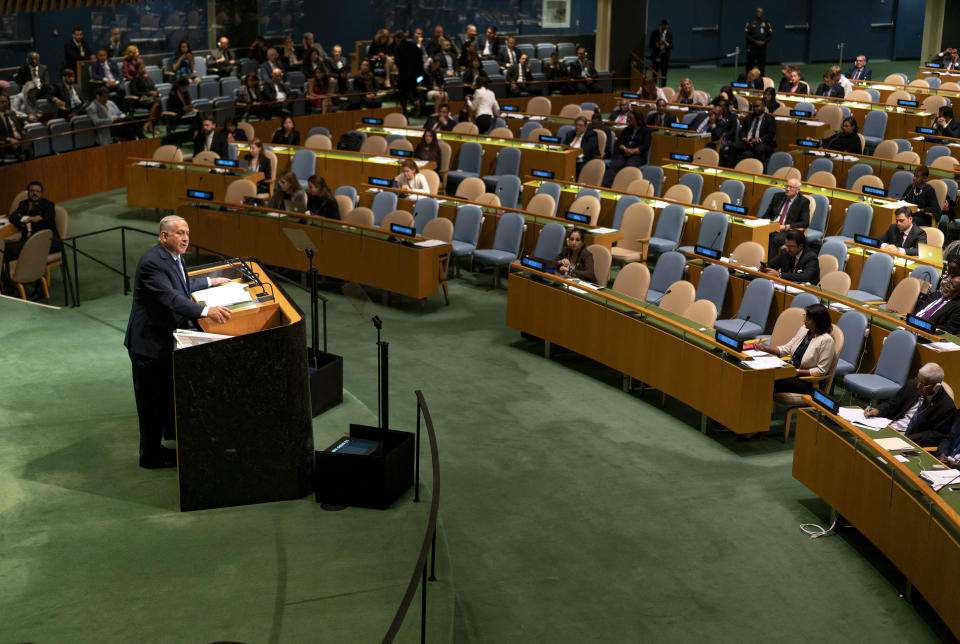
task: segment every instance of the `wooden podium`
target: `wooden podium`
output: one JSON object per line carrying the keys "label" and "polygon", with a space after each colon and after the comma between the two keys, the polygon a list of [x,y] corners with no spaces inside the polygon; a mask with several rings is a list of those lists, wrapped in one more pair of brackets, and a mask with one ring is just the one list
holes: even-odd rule
{"label": "wooden podium", "polygon": [[[313,449],[305,321],[302,312],[256,262],[246,262],[264,284],[263,288],[250,284],[247,289],[255,296],[251,306],[233,311],[230,320],[222,325],[208,319],[200,320],[201,330],[233,337],[174,351],[173,366],[180,510],[185,511],[302,498],[312,489]],[[190,276],[240,278],[240,272],[235,266],[221,262],[190,270]],[[268,297],[255,297],[264,291]]]}

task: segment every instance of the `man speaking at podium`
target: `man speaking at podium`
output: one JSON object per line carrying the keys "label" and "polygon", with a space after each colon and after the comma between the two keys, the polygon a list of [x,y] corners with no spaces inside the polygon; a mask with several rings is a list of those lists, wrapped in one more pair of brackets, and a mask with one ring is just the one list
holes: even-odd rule
{"label": "man speaking at podium", "polygon": [[162,438],[173,439],[175,427],[172,373],[173,332],[177,329],[193,327],[197,318],[208,317],[221,324],[230,318],[229,309],[220,306],[204,307],[191,299],[190,292],[231,281],[223,277],[207,278],[188,278],[181,257],[189,246],[189,226],[183,218],[171,214],[160,221],[159,243],[142,256],[136,270],[133,292],[133,301],[124,342],[131,357],[134,389],[139,420],[140,438],[139,465],[150,469],[176,466],[175,451],[162,446]]}

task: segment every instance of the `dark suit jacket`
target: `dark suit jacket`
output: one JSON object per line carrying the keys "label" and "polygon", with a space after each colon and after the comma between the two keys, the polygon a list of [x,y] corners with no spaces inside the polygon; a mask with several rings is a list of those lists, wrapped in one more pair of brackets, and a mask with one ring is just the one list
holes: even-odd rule
{"label": "dark suit jacket", "polygon": [[[948,436],[956,411],[952,400],[942,386],[933,397],[925,403],[913,427],[905,435],[922,447],[939,445],[942,440]],[[879,404],[877,409],[881,417],[888,418],[894,421],[902,417],[916,401],[919,395],[916,380],[912,379],[907,381],[893,397]]]}
{"label": "dark suit jacket", "polygon": [[341,63],[343,68],[350,69],[350,64],[348,59],[342,55],[339,58],[335,58],[331,55],[323,61],[328,71],[332,74],[338,74],[340,67],[337,67],[337,62]]}
{"label": "dark suit jacket", "polygon": [[[257,183],[257,193],[270,193],[270,185],[269,180],[272,176],[271,159],[265,155],[261,155],[258,167],[258,172],[262,172],[265,178]],[[251,155],[247,154],[245,159],[249,161]]]}
{"label": "dark suit jacket", "polygon": [[[732,140],[736,125],[735,117],[722,117],[715,122],[712,126],[708,125],[706,131],[711,132],[711,141],[724,141],[729,142]],[[694,130],[698,129],[705,119],[709,119],[709,111],[703,111],[692,121],[690,129]]]}
{"label": "dark suit jacket", "polygon": [[24,125],[23,120],[13,110],[9,110],[7,114],[14,123],[17,130],[16,132],[10,131],[7,125],[7,121],[4,117],[3,113],[0,113],[0,141],[4,141],[7,139],[22,139],[24,132]]}
{"label": "dark suit jacket", "polygon": [[[590,161],[599,155],[598,139],[595,131],[588,128],[584,134],[580,144],[584,162]],[[576,131],[570,131],[565,136],[563,142],[566,145],[570,145],[576,136]]]}
{"label": "dark suit jacket", "polygon": [[[762,114],[757,136],[763,144],[772,147],[776,146],[776,119],[768,113]],[[755,114],[751,113],[746,118],[740,129],[740,137],[745,139],[750,135],[756,118]]]}
{"label": "dark suit jacket", "polygon": [[435,125],[441,131],[451,131],[455,124],[453,118],[448,118],[446,124],[439,124],[439,117],[435,115],[431,115],[427,120],[424,126],[425,129],[435,130]]}
{"label": "dark suit jacket", "polygon": [[281,128],[278,128],[274,133],[271,142],[276,144],[289,145],[300,145],[300,132],[295,129],[291,130],[290,135],[286,136]]}
{"label": "dark suit jacket", "polygon": [[[659,115],[656,110],[651,110],[647,116],[646,121],[648,125],[655,126],[669,127],[671,123],[676,122],[676,117],[668,111],[663,116],[663,122],[661,126],[658,122]],[[613,116],[611,120],[615,120],[616,116]]]}
{"label": "dark suit jacket", "polygon": [[[265,83],[272,79],[272,71],[274,67],[269,61],[265,61],[260,66],[258,72],[258,78]],[[284,73],[284,78],[286,78],[286,69],[282,62],[278,59],[275,66],[280,68]]]}
{"label": "dark suit jacket", "polygon": [[20,222],[26,215],[33,216],[39,215],[43,218],[40,222],[31,222],[31,230],[33,234],[43,230],[52,230],[51,252],[58,252],[62,246],[56,224],[55,204],[45,198],[41,198],[33,212],[29,211],[30,201],[26,199],[22,200],[15,211],[9,215],[9,221],[22,233],[26,231],[26,226]]}
{"label": "dark suit jacket", "polygon": [[820,96],[840,98],[844,97],[845,93],[842,85],[838,82],[829,86],[825,83],[821,83],[816,90],[816,94]]}
{"label": "dark suit jacket", "polygon": [[[574,265],[569,275],[586,281],[592,283],[596,283],[596,277],[594,267],[594,259],[588,249],[584,247],[581,251],[577,261]],[[571,259],[573,251],[569,247],[565,247],[561,253],[555,257],[555,261],[559,263],[563,259]]]}
{"label": "dark suit jacket", "polygon": [[955,138],[960,138],[960,121],[953,117],[945,126],[936,125],[934,128],[937,132],[939,134],[946,137]]}
{"label": "dark suit jacket", "polygon": [[[955,299],[949,301],[938,309],[928,320],[938,328],[954,334],[960,331],[960,300]],[[934,291],[919,297],[914,313],[917,314],[940,297],[939,291]]]}
{"label": "dark suit jacket", "polygon": [[[53,93],[54,97],[63,101],[66,105],[68,110],[70,103],[69,90],[67,86],[64,82],[59,82],[54,85]],[[78,97],[80,101],[80,106],[75,109],[80,109],[84,103],[83,90],[79,84],[75,83],[74,86]]]}
{"label": "dark suit jacket", "polygon": [[658,28],[651,33],[649,42],[652,54],[652,58],[656,61],[662,59],[669,59],[670,51],[673,46],[673,35],[671,31],[667,30],[666,35],[666,46],[662,48],[660,44],[661,39],[660,34],[660,29]]}
{"label": "dark suit jacket", "polygon": [[[928,184],[925,184],[919,195],[914,194],[914,185],[912,184],[905,189],[901,199],[917,205],[919,213],[928,213],[934,223],[938,222],[941,214],[940,204],[938,202],[934,188]],[[917,225],[917,214],[914,218],[915,225]]]}
{"label": "dark suit jacket", "polygon": [[[485,34],[481,34],[476,37],[475,48],[477,55],[483,57],[483,53],[487,43],[487,39]],[[503,46],[499,37],[495,36],[491,43],[491,58],[499,60],[499,54]],[[516,55],[517,59],[519,59],[519,54]]]}
{"label": "dark suit jacket", "polygon": [[178,328],[184,328],[201,315],[204,307],[190,298],[189,293],[207,286],[209,281],[205,278],[189,278],[189,284],[185,283],[176,263],[165,247],[158,243],[143,256],[137,266],[133,290],[133,300],[124,343],[130,353],[155,358],[173,352],[174,342],[171,334]]}
{"label": "dark suit jacket", "polygon": [[76,72],[76,62],[83,60],[88,60],[94,53],[86,41],[82,39],[81,44],[83,49],[82,54],[79,47],[76,45],[71,36],[64,46],[64,57],[65,65]]}
{"label": "dark suit jacket", "polygon": [[881,242],[895,245],[899,247],[903,247],[905,254],[915,256],[918,254],[917,243],[927,243],[927,236],[925,231],[918,225],[914,224],[909,231],[905,241],[902,245],[900,242],[901,235],[896,224],[891,224],[885,233],[879,238]]}
{"label": "dark suit jacket", "polygon": [[[809,86],[806,82],[801,80],[798,84],[796,91],[792,93],[801,94],[810,94]],[[789,84],[782,90],[785,92],[790,93],[790,88]]]}
{"label": "dark suit jacket", "polygon": [[[13,79],[22,87],[28,82],[33,79],[32,72],[29,66],[25,64],[19,69]],[[38,64],[38,75],[41,82],[44,87],[48,87],[50,84],[48,68],[42,64]]]}
{"label": "dark suit jacket", "polygon": [[[90,71],[91,79],[97,81],[105,81],[106,75],[103,65],[98,60],[90,65]],[[115,81],[119,82],[123,81],[123,77],[116,62],[108,59],[106,62]]]}
{"label": "dark suit jacket", "polygon": [[[497,54],[497,62],[502,67],[507,67],[510,63],[508,48],[505,46],[500,48]],[[513,51],[515,63],[519,63],[521,53],[515,47]]]}
{"label": "dark suit jacket", "polygon": [[[860,78],[856,80],[872,80],[872,70],[868,67],[865,66],[862,70]],[[856,65],[852,65],[849,69],[847,73],[847,77],[852,80],[855,80],[854,76],[857,70]]]}
{"label": "dark suit jacket", "polygon": [[767,267],[780,271],[783,279],[799,283],[806,282],[813,284],[819,283],[819,260],[816,252],[808,248],[805,248],[795,262],[793,257],[784,249],[772,260],[767,263]]}
{"label": "dark suit jacket", "polygon": [[[784,222],[792,228],[805,228],[809,226],[809,201],[802,195],[798,195],[791,204]],[[786,197],[785,193],[779,193],[773,197],[766,212],[760,217],[776,221],[779,219]]]}
{"label": "dark suit jacket", "polygon": [[[505,79],[507,83],[519,83],[518,76],[519,78],[519,63],[507,68],[505,72]],[[529,64],[524,69],[524,83],[529,83],[533,81],[531,70]]]}
{"label": "dark suit jacket", "polygon": [[597,73],[593,62],[587,57],[583,62],[578,58],[572,61],[571,61],[568,67],[568,73],[573,78],[583,78],[583,72],[585,67],[587,73],[590,78],[597,78]]}
{"label": "dark suit jacket", "polygon": [[952,455],[960,446],[960,416],[954,422],[949,434],[940,442],[936,456],[939,458],[945,455]]}
{"label": "dark suit jacket", "polygon": [[[214,130],[211,142],[210,150],[218,154],[222,159],[226,159],[228,155],[227,138],[223,132]],[[204,150],[206,136],[201,131],[194,140],[194,155]]]}

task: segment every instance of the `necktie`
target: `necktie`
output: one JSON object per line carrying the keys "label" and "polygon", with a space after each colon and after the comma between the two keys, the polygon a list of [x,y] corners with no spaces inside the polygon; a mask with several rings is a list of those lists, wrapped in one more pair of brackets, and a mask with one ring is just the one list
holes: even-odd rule
{"label": "necktie", "polygon": [[660,126],[663,126],[664,124],[664,116],[665,115],[661,114],[659,115],[658,116],[658,123],[656,123]]}
{"label": "necktie", "polygon": [[791,201],[790,199],[786,199],[780,215],[779,221],[780,225],[784,223]]}
{"label": "necktie", "polygon": [[925,320],[927,320],[933,316],[947,301],[945,298],[941,297],[940,298],[926,307],[920,312],[919,317]]}
{"label": "necktie", "polygon": [[181,256],[177,256],[176,262],[180,275],[182,279],[182,284],[184,292],[188,293],[184,268],[182,262]]}
{"label": "necktie", "polygon": [[702,133],[706,130],[708,125],[709,125],[709,117],[705,118],[704,118],[698,127],[697,130],[698,133]]}
{"label": "necktie", "polygon": [[524,70],[522,66],[521,66],[519,67],[518,68],[518,82],[520,83],[524,83],[525,81],[524,74]]}
{"label": "necktie", "polygon": [[901,233],[900,238],[900,243],[897,245],[902,248],[905,248],[906,234],[907,233]]}
{"label": "necktie", "polygon": [[924,399],[921,395],[916,411],[910,421],[905,432],[905,433],[909,433],[916,423],[919,415],[924,406]]}
{"label": "necktie", "polygon": [[510,63],[511,65],[515,63],[515,53],[513,49],[509,49],[509,57]]}
{"label": "necktie", "polygon": [[749,138],[756,139],[761,119],[760,117],[755,117],[753,125],[751,129],[751,133]]}
{"label": "necktie", "polygon": [[571,144],[572,147],[580,147],[580,145],[581,135],[578,134],[574,139]]}

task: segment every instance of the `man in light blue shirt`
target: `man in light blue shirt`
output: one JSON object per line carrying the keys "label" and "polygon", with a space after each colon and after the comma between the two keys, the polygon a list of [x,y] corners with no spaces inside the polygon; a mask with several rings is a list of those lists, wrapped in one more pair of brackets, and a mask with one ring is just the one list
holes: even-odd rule
{"label": "man in light blue shirt", "polygon": [[130,123],[117,124],[126,120],[126,116],[109,97],[109,90],[105,87],[101,87],[97,90],[95,99],[86,108],[87,114],[97,128],[96,133],[98,145],[109,145],[112,141],[111,133],[121,139],[144,138],[139,125]]}

